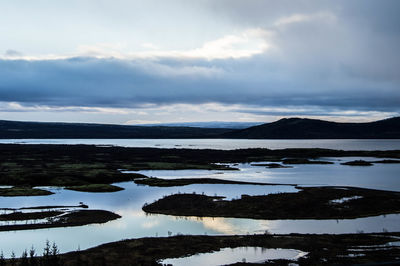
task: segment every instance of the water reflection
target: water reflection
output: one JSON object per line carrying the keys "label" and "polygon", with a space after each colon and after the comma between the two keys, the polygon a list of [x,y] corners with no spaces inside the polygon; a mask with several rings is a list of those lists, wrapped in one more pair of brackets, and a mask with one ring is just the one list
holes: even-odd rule
{"label": "water reflection", "polygon": [[19,255],[25,249],[34,245],[38,250],[42,249],[46,240],[57,243],[62,252],[73,251],[79,248],[84,249],[104,243],[130,238],[154,236],[166,236],[180,234],[209,235],[266,233],[266,231],[272,233],[352,233],[360,231],[367,232],[400,231],[399,215],[392,215],[344,220],[276,220],[272,221],[248,219],[197,217],[179,217],[164,215],[146,215],[141,209],[144,203],[153,201],[165,195],[179,192],[183,193],[202,192],[209,195],[224,195],[232,198],[244,194],[254,195],[259,194],[267,194],[276,191],[294,191],[292,186],[282,186],[272,187],[243,185],[193,185],[181,187],[161,188],[138,186],[131,182],[117,183],[126,190],[112,193],[88,193],[59,189],[51,189],[55,194],[43,197],[16,197],[10,198],[2,197],[0,201],[0,208],[9,207],[13,208],[48,205],[76,205],[80,202],[84,202],[92,209],[103,209],[112,211],[122,216],[122,218],[103,224],[96,224],[78,227],[31,230],[0,233],[0,250],[3,250],[6,256],[10,256],[12,249]]}
{"label": "water reflection", "polygon": [[202,149],[217,149],[226,150],[252,148],[285,149],[286,148],[321,148],[347,150],[389,150],[400,149],[400,140],[396,139],[334,139],[294,140],[267,140],[245,139],[1,139],[0,143],[35,144],[89,144],[103,146],[110,145],[128,147],[142,147],[165,148],[179,148]]}
{"label": "water reflection", "polygon": [[258,247],[240,247],[236,248],[224,248],[218,251],[210,253],[202,253],[186,257],[180,258],[167,259],[160,261],[160,263],[167,264],[171,264],[175,266],[184,265],[223,265],[232,264],[237,262],[258,263],[262,263],[268,260],[275,260],[279,259],[296,260],[299,258],[307,255],[307,253],[298,250],[290,249],[269,249]]}
{"label": "water reflection", "polygon": [[[324,165],[292,165],[293,168],[270,169],[263,166],[253,166],[250,164],[240,164],[233,166],[240,169],[240,171],[225,171],[222,175],[220,171],[206,170],[149,170],[137,171],[147,176],[151,176],[168,179],[179,178],[212,178],[241,181],[275,183],[326,186],[353,186],[376,189],[400,191],[399,172],[400,174],[400,164],[375,164],[369,167],[340,165],[340,163],[359,159],[374,161],[383,159],[372,158],[348,157],[342,158],[323,158],[320,160],[327,160],[335,163],[334,164]],[[262,163],[270,163],[268,162],[259,162]]]}

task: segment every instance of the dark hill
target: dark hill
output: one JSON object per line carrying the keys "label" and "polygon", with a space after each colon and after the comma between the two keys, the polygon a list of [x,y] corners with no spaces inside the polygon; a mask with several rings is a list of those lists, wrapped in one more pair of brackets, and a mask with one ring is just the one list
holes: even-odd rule
{"label": "dark hill", "polygon": [[68,123],[56,123],[34,122],[20,122],[0,120],[0,139],[15,139],[32,138],[37,139],[68,138],[77,139],[82,138],[86,139],[107,138],[113,139],[136,138],[145,138],[149,139],[154,138],[215,138],[224,133],[231,131],[233,129],[219,129],[207,128],[185,127],[175,127],[157,126],[153,127],[137,126],[112,125],[100,124]]}
{"label": "dark hill", "polygon": [[286,118],[270,123],[230,132],[223,134],[224,138],[255,139],[400,139],[400,117],[393,118],[367,123],[339,123],[313,119],[291,118]]}
{"label": "dark hill", "polygon": [[116,139],[133,138],[141,139],[148,138],[163,139],[184,138],[209,138],[254,139],[392,139],[400,139],[400,117],[397,117],[368,123],[339,123],[320,120],[295,118],[283,119],[272,123],[264,124],[243,129],[211,128],[185,127],[157,126],[133,126],[100,124],[66,123],[26,122],[6,121],[0,119],[0,139],[46,139],[67,138],[76,139],[80,138],[89,139],[103,138]]}

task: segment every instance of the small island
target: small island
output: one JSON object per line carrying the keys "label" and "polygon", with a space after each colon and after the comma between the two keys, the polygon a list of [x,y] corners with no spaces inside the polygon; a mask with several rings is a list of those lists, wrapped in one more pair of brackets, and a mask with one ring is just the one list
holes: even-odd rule
{"label": "small island", "polygon": [[124,189],[118,186],[113,185],[109,184],[86,184],[88,185],[70,186],[69,186],[64,189],[82,192],[92,192],[96,193],[115,192],[119,191],[124,190]]}
{"label": "small island", "polygon": [[281,185],[296,186],[296,184],[287,184],[271,183],[251,182],[235,181],[231,180],[227,180],[212,178],[190,178],[168,179],[164,179],[153,177],[143,178],[133,180],[136,184],[152,186],[161,187],[183,186],[195,184],[226,184],[249,185],[261,185],[268,186]]}
{"label": "small island", "polygon": [[152,203],[143,206],[143,210],[148,213],[154,213],[181,216],[224,217],[241,218],[264,219],[270,220],[277,219],[347,219],[372,216],[395,213],[400,213],[400,193],[396,192],[366,189],[351,187],[297,187],[301,191],[293,193],[285,193],[271,194],[263,196],[256,196],[242,195],[240,199],[224,200],[219,197],[196,194],[176,194],[167,196]]}
{"label": "small island", "polygon": [[29,196],[45,196],[50,195],[55,193],[45,190],[36,188],[26,187],[12,187],[10,188],[0,188],[0,196],[5,197],[10,197]]}
{"label": "small island", "polygon": [[344,162],[346,163],[341,163],[341,165],[356,166],[371,166],[374,164],[372,163],[367,161],[361,160],[353,160],[355,161]]}
{"label": "small island", "polygon": [[38,220],[37,222],[25,223],[20,223],[16,224],[12,223],[4,225],[0,225],[0,231],[9,231],[26,230],[50,228],[63,227],[69,227],[80,226],[97,223],[103,223],[120,218],[122,217],[112,212],[101,210],[72,210],[66,211],[58,210],[39,211],[29,213],[17,212],[8,214],[0,215],[0,221],[19,221]]}

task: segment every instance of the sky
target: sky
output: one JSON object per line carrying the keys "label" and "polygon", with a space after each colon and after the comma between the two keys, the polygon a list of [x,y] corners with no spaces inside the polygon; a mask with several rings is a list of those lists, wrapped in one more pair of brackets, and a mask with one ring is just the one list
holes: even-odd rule
{"label": "sky", "polygon": [[27,121],[89,122],[98,123],[129,124],[214,121],[267,122],[286,117],[306,117],[337,121],[371,121],[400,115],[400,1],[394,0],[299,0],[295,1],[281,0],[148,0],[144,1],[128,0],[6,0],[0,2],[0,119]]}

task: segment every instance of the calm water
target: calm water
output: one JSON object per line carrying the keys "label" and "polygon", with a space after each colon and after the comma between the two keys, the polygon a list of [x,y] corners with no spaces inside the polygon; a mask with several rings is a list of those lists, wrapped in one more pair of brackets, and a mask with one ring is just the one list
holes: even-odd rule
{"label": "calm water", "polygon": [[296,260],[301,257],[302,257],[308,254],[299,250],[289,249],[267,249],[259,247],[240,247],[236,248],[224,248],[218,251],[210,253],[202,253],[191,256],[180,258],[168,259],[160,261],[161,263],[166,264],[171,264],[176,266],[185,265],[223,265],[230,264],[238,262],[257,263],[262,263],[268,260],[284,259],[291,260]]}
{"label": "calm water", "polygon": [[[163,188],[139,186],[131,182],[117,183],[126,190],[113,193],[88,193],[65,190],[58,188],[49,188],[55,195],[39,197],[0,197],[0,208],[9,207],[18,208],[45,205],[76,205],[80,202],[88,204],[91,209],[104,209],[118,213],[123,218],[100,225],[98,224],[78,227],[48,229],[8,232],[0,232],[0,247],[8,257],[13,249],[17,254],[21,254],[24,249],[33,245],[41,250],[47,238],[51,242],[55,241],[63,252],[92,247],[100,244],[123,239],[151,236],[164,236],[180,234],[201,234],[216,235],[233,234],[274,233],[352,233],[361,231],[366,232],[400,231],[400,215],[389,215],[355,219],[335,220],[263,220],[228,218],[192,217],[179,217],[164,215],[146,215],[141,209],[144,203],[150,203],[166,195],[177,193],[204,193],[208,195],[222,195],[230,199],[238,197],[243,194],[256,195],[283,192],[293,192],[298,191],[292,186],[283,186],[231,185],[213,184],[192,185],[180,187]],[[262,167],[245,164],[239,164],[240,171],[227,171],[223,174],[217,171],[186,171],[171,171],[170,175],[165,175],[170,171],[152,171],[153,175],[161,177],[204,176],[215,175],[220,178],[228,174],[230,178],[241,180],[251,175],[253,180],[266,181],[269,177],[264,177],[262,171],[266,170],[279,181],[286,176],[278,173],[288,170],[293,171],[291,175],[295,178],[297,172],[312,172],[312,167],[318,169],[323,166],[315,165],[305,165],[290,169],[266,169]],[[336,167],[346,169],[346,171],[355,171],[352,175],[357,176],[357,169],[363,171],[364,168],[335,165],[323,165],[327,168],[317,170],[323,173],[328,167]],[[359,174],[359,181],[365,180],[365,176]],[[312,178],[318,178],[318,174]]]}
{"label": "calm water", "polygon": [[[152,202],[166,195],[177,193],[204,193],[208,195],[222,195],[230,199],[239,197],[243,194],[256,195],[284,192],[296,192],[295,187],[288,185],[273,186],[201,184],[181,187],[163,188],[140,186],[130,182],[116,184],[125,188],[124,191],[112,193],[89,193],[70,191],[57,188],[49,188],[55,195],[39,197],[0,197],[0,208],[9,207],[19,208],[46,205],[77,205],[80,201],[89,205],[90,209],[104,209],[118,213],[123,218],[103,224],[99,224],[77,227],[5,232],[0,232],[0,248],[7,257],[14,250],[18,256],[25,249],[34,245],[40,253],[46,240],[57,243],[62,252],[84,249],[108,242],[131,238],[154,236],[164,236],[180,234],[213,235],[263,233],[267,231],[271,233],[340,233],[400,231],[400,215],[389,215],[355,219],[337,220],[263,220],[228,218],[192,217],[179,217],[164,215],[146,215],[141,209],[143,204]],[[292,168],[273,169],[247,164],[239,164],[240,171],[179,170],[173,171],[139,171],[143,174],[163,178],[174,178],[207,177],[236,180],[289,184],[314,185],[347,185],[400,191],[400,164],[378,164],[368,167],[356,167],[339,165],[344,161],[353,160],[358,158],[322,158],[332,161],[334,165],[296,165]],[[319,140],[315,141],[307,140],[137,140],[23,140],[28,143],[62,143],[71,144],[82,143],[86,144],[155,147],[219,148],[230,149],[256,147],[276,148],[299,147],[315,147],[370,150],[400,149],[399,140]],[[15,143],[15,140],[1,140],[2,143]],[[377,158],[362,158],[370,161]]]}
{"label": "calm water", "polygon": [[292,165],[294,168],[287,168],[271,169],[261,166],[251,166],[251,164],[240,164],[232,166],[240,168],[240,171],[223,171],[195,170],[146,170],[137,172],[147,176],[151,176],[168,179],[175,178],[214,178],[241,181],[246,181],[272,183],[295,184],[311,186],[319,185],[340,186],[355,186],[367,188],[400,191],[400,164],[376,164],[367,167],[363,166],[348,166],[342,165],[339,163],[360,159],[373,161],[382,159],[370,157],[344,157],[342,158],[323,158],[321,159],[333,162],[335,164],[315,165]]}
{"label": "calm water", "polygon": [[377,140],[371,139],[363,140],[357,139],[335,140],[260,140],[238,139],[1,139],[0,143],[13,143],[36,144],[81,144],[104,145],[111,145],[127,147],[144,147],[167,148],[180,148],[203,149],[220,149],[225,150],[251,148],[266,148],[273,149],[296,148],[323,148],[349,150],[387,150],[400,149],[400,139],[390,140]]}

